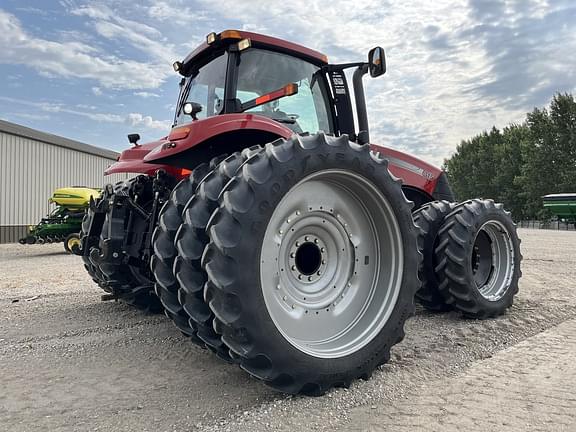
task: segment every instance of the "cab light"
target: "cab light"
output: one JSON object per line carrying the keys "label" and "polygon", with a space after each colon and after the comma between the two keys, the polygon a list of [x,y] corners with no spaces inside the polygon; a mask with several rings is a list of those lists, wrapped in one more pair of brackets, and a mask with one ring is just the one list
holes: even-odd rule
{"label": "cab light", "polygon": [[206,40],[207,44],[209,44],[209,45],[215,42],[217,36],[215,32],[211,32],[211,33],[207,35]]}
{"label": "cab light", "polygon": [[228,39],[238,39],[238,40],[242,39],[242,36],[240,32],[235,30],[227,30],[220,33],[220,38],[221,40]]}
{"label": "cab light", "polygon": [[172,129],[168,137],[169,141],[179,140],[187,138],[191,130],[189,127],[178,127],[180,128],[176,128]]}
{"label": "cab light", "polygon": [[239,51],[242,51],[248,48],[250,48],[251,44],[251,40],[249,39],[242,39],[242,40],[238,42],[237,46]]}
{"label": "cab light", "polygon": [[179,72],[182,68],[183,64],[179,61],[177,61],[173,63],[173,68],[175,72]]}

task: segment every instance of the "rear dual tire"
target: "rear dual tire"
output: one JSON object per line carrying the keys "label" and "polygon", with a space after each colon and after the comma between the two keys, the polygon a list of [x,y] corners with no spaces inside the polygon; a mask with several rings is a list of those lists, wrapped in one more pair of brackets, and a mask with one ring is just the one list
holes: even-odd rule
{"label": "rear dual tire", "polygon": [[[204,252],[202,263],[208,275],[204,296],[215,316],[214,326],[243,369],[281,392],[318,395],[335,386],[348,386],[356,378],[368,378],[375,368],[389,360],[391,347],[403,339],[405,322],[414,312],[413,297],[419,286],[417,273],[421,257],[417,245],[417,232],[411,217],[411,204],[403,195],[399,180],[393,178],[387,169],[387,162],[369,151],[369,147],[350,143],[346,137],[335,138],[318,135],[276,141],[248,160],[222,193],[219,207],[212,217],[208,227],[211,241]],[[301,263],[294,261],[304,243],[312,245]],[[315,260],[314,269],[305,267]],[[299,275],[307,279],[299,284]]]}
{"label": "rear dual tire", "polygon": [[441,294],[438,288],[439,283],[435,271],[438,256],[435,251],[438,244],[438,233],[441,228],[445,218],[452,210],[456,205],[447,201],[434,201],[425,204],[413,213],[413,218],[414,222],[419,229],[419,246],[423,256],[422,263],[419,274],[422,285],[416,294],[415,299],[419,303],[427,310],[435,312],[445,312],[453,309],[451,305],[446,303],[445,297]]}
{"label": "rear dual tire", "polygon": [[439,282],[438,289],[448,305],[460,311],[469,318],[484,319],[499,316],[512,306],[514,297],[518,291],[518,282],[521,275],[521,260],[520,243],[515,226],[508,212],[504,210],[502,204],[495,204],[493,200],[472,199],[460,204],[446,217],[439,231],[435,253],[439,261],[434,271]]}

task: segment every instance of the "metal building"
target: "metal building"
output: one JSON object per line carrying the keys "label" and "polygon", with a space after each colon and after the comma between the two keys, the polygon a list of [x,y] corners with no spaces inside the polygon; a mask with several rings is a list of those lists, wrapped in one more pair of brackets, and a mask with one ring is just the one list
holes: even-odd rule
{"label": "metal building", "polygon": [[118,158],[118,153],[0,120],[0,243],[15,242],[26,234],[28,226],[36,223],[52,209],[48,201],[54,189],[61,187],[80,186],[100,188],[106,183],[113,183],[127,177],[124,173],[104,177],[103,171]]}

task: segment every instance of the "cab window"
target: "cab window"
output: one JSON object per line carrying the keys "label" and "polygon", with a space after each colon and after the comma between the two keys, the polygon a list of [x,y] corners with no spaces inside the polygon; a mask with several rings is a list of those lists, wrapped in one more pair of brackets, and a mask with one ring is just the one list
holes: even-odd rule
{"label": "cab window", "polygon": [[313,78],[319,67],[300,59],[288,55],[260,49],[250,49],[241,53],[238,75],[236,98],[242,103],[279,89],[290,83],[298,83],[298,93],[253,108],[246,111],[268,117],[283,123],[298,133],[308,132],[313,133],[320,131],[331,132],[323,80]]}
{"label": "cab window", "polygon": [[182,107],[185,102],[194,102],[202,105],[202,111],[196,115],[198,119],[204,118],[219,114],[223,107],[224,93],[228,55],[225,53],[200,68],[187,79],[184,86],[182,102],[178,108],[176,123],[179,124],[186,123],[191,121],[191,117],[182,112]]}

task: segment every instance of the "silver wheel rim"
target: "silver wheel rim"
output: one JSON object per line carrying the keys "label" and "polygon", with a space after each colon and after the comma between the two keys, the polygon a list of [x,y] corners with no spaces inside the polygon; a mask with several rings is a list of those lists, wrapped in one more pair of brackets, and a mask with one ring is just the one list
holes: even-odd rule
{"label": "silver wheel rim", "polygon": [[403,271],[403,248],[401,232],[395,215],[389,202],[373,184],[358,174],[342,170],[324,170],[306,177],[288,191],[274,211],[264,236],[261,252],[260,281],[267,310],[277,329],[289,343],[304,353],[321,358],[339,358],[358,351],[376,337],[386,323],[396,304],[401,287]]}
{"label": "silver wheel rim", "polygon": [[483,297],[490,301],[498,301],[505,295],[511,284],[514,271],[514,261],[515,253],[510,233],[504,225],[497,221],[488,221],[481,227],[476,236],[474,243],[471,264],[474,277],[474,281],[478,290]]}

